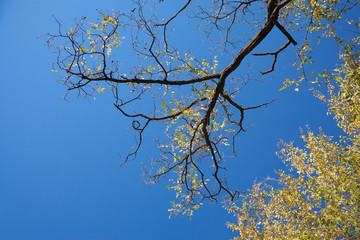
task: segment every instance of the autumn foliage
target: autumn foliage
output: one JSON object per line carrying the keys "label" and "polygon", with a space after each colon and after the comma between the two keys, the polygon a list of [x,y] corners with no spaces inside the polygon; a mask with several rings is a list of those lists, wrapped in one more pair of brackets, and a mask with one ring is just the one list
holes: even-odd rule
{"label": "autumn foliage", "polygon": [[335,138],[327,135],[321,131],[317,134],[308,129],[301,137],[305,144],[304,148],[295,147],[292,143],[281,142],[278,155],[290,167],[290,171],[277,171],[279,178],[263,182],[255,183],[249,194],[245,197],[239,206],[233,203],[228,205],[228,210],[236,215],[238,220],[237,224],[228,223],[228,227],[240,233],[240,237],[234,239],[358,239],[360,235],[360,81],[359,36],[344,44],[342,40],[340,46],[344,52],[341,56],[342,64],[337,68],[323,75],[328,89],[328,96],[315,91],[315,96],[328,104],[329,114],[333,115],[344,134]]}

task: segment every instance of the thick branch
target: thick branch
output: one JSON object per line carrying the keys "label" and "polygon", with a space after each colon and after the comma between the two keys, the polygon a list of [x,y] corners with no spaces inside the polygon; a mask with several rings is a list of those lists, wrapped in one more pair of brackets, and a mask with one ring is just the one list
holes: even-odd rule
{"label": "thick branch", "polygon": [[293,45],[297,45],[297,43],[287,31],[277,20],[275,23],[275,24],[278,28],[288,39]]}
{"label": "thick branch", "polygon": [[[204,118],[204,122],[203,129],[209,124],[210,115],[214,108],[216,104],[219,94],[223,91],[225,84],[226,79],[230,73],[236,70],[242,61],[255,47],[259,45],[262,41],[270,32],[274,26],[274,18],[278,15],[271,15],[271,18],[269,18],[260,30],[249,42],[246,46],[242,48],[238,54],[235,57],[231,64],[230,64],[220,73],[221,75],[213,97],[209,105],[208,109]],[[281,9],[278,7],[275,8],[277,12]],[[287,0],[288,3],[291,0]]]}
{"label": "thick branch", "polygon": [[[260,30],[249,42],[246,46],[242,48],[238,54],[235,57],[231,64],[228,65],[225,69],[221,71],[221,75],[213,96],[207,110],[205,115],[202,121],[203,124],[201,129],[205,138],[206,144],[209,149],[213,159],[215,168],[214,176],[219,186],[219,191],[224,190],[230,195],[232,200],[235,196],[226,188],[222,184],[217,174],[219,169],[218,162],[217,157],[216,159],[215,151],[210,140],[210,138],[207,127],[210,123],[210,117],[213,110],[218,100],[219,95],[223,92],[225,84],[226,79],[232,72],[236,70],[242,61],[255,47],[259,45],[266,36],[270,33],[274,26],[274,23],[277,19],[279,10],[281,9],[280,4],[276,6],[273,12],[264,25]],[[245,109],[247,110],[255,108],[268,104],[266,103],[255,107]],[[243,110],[242,112],[242,119],[240,120],[242,123],[243,115]],[[284,2],[291,2],[288,0]],[[285,6],[284,4],[281,6]]]}
{"label": "thick branch", "polygon": [[82,87],[91,82],[102,81],[104,81],[116,83],[121,83],[150,84],[169,85],[176,86],[180,86],[192,84],[206,81],[210,80],[217,79],[220,77],[220,73],[215,73],[217,74],[214,74],[202,77],[194,78],[186,80],[173,80],[151,79],[141,79],[134,77],[136,78],[127,78],[122,76],[122,79],[118,79],[106,76],[99,77],[95,78],[91,78],[88,76],[81,74],[73,74],[84,79],[88,80],[85,84],[81,84],[75,85],[67,90],[71,90]]}

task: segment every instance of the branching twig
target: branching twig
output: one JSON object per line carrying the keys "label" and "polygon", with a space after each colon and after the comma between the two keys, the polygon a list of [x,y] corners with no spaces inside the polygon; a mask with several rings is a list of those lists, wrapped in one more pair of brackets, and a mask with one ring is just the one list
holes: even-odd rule
{"label": "branching twig", "polygon": [[274,57],[274,58],[271,69],[267,71],[261,71],[261,75],[262,73],[263,75],[271,72],[274,71],[275,66],[277,59],[278,54],[289,46],[291,42],[289,40],[287,43],[276,51],[275,52],[259,53],[254,53],[251,55],[258,56],[273,55]]}

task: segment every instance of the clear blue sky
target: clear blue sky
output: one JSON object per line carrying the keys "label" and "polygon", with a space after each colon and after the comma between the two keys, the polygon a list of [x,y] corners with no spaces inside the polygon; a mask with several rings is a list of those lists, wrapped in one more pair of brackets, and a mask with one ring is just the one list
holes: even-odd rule
{"label": "clear blue sky", "polygon": [[[230,239],[234,234],[226,228],[225,222],[235,220],[218,204],[210,204],[200,209],[191,220],[182,216],[169,219],[168,209],[175,193],[165,189],[167,182],[157,185],[144,185],[140,163],[150,161],[157,153],[152,142],[153,137],[160,128],[147,132],[146,139],[149,143],[145,145],[137,159],[120,168],[121,159],[119,155],[124,156],[132,145],[133,134],[127,122],[113,106],[110,97],[105,94],[98,97],[96,101],[77,99],[74,95],[69,103],[61,99],[67,90],[56,81],[57,77],[51,70],[49,63],[54,61],[55,57],[45,46],[45,39],[38,36],[57,30],[52,14],[70,26],[74,19],[84,15],[93,20],[97,17],[96,9],[128,11],[131,7],[131,0],[72,0],[55,1],[47,0],[22,1],[18,0],[0,0],[0,7],[0,155],[0,240],[35,239],[120,239],[124,240],[201,239]],[[275,155],[279,139],[298,141],[299,128],[308,125],[315,130],[321,125],[328,134],[336,134],[335,122],[330,117],[326,117],[326,106],[313,97],[306,85],[298,93],[292,89],[278,91],[285,77],[294,77],[292,70],[285,70],[275,75],[270,75],[261,81],[250,84],[242,100],[256,105],[276,97],[281,99],[267,107],[251,112],[246,123],[255,125],[239,138],[237,149],[240,158],[231,160],[230,181],[244,189],[249,188],[255,179],[273,175],[274,170],[284,166]],[[336,59],[337,49],[329,51],[321,60]],[[197,48],[202,42],[195,39],[190,42]],[[270,60],[260,67],[262,71],[272,64]],[[287,65],[283,61],[279,69]],[[268,41],[262,47],[270,46]]]}

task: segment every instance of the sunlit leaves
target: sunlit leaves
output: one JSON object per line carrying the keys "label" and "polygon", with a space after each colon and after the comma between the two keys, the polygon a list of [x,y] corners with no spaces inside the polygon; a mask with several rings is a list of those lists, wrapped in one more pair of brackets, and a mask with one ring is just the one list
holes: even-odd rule
{"label": "sunlit leaves", "polygon": [[82,18],[74,28],[70,28],[66,34],[62,33],[61,24],[59,29],[60,35],[58,36],[53,36],[48,43],[54,46],[61,44],[61,47],[57,47],[59,55],[59,60],[55,66],[54,71],[62,70],[66,73],[65,84],[69,84],[70,88],[72,84],[72,78],[82,77],[93,78],[106,74],[110,74],[111,70],[111,66],[115,68],[114,62],[111,58],[111,53],[112,49],[121,46],[122,39],[125,38],[121,34],[121,27],[123,26],[119,21],[119,14],[110,14],[101,13],[101,20],[97,23],[85,22],[86,18]]}
{"label": "sunlit leaves", "polygon": [[101,93],[106,91],[106,89],[105,88],[97,87],[98,94],[99,93]]}
{"label": "sunlit leaves", "polygon": [[[218,65],[218,61],[216,55],[213,60],[208,62],[205,58],[200,61],[193,56],[189,53],[182,54],[182,55],[178,52],[169,52],[165,51],[155,51],[159,63],[154,63],[149,65],[143,69],[142,73],[144,78],[152,78],[164,75],[164,68],[168,69],[166,74],[173,78],[177,78],[181,76],[186,76],[190,75],[194,77],[203,77],[212,74],[216,73],[216,69]],[[151,58],[145,57],[146,60],[151,61]]]}
{"label": "sunlit leaves", "polygon": [[279,154],[293,169],[292,173],[279,172],[279,179],[275,182],[269,180],[269,184],[276,183],[275,187],[262,183],[255,184],[249,195],[245,197],[242,206],[230,205],[228,208],[230,212],[235,213],[238,219],[238,224],[227,224],[230,228],[240,233],[240,237],[235,239],[253,239],[260,235],[265,239],[356,239],[360,234],[360,206],[359,183],[360,177],[359,170],[359,145],[352,145],[344,146],[332,141],[331,138],[322,133],[316,136],[310,130],[307,135],[301,136],[306,143],[306,151],[285,143]]}
{"label": "sunlit leaves", "polygon": [[230,213],[234,213],[238,220],[237,224],[227,224],[230,229],[240,232],[240,236],[234,239],[358,239],[360,235],[360,119],[360,92],[359,55],[356,46],[342,55],[343,61],[342,66],[323,75],[326,80],[329,92],[328,97],[316,91],[316,96],[327,103],[329,107],[329,113],[333,114],[339,126],[344,132],[344,136],[340,136],[338,143],[322,132],[317,135],[310,130],[301,136],[306,145],[304,149],[296,147],[291,143],[281,143],[281,148],[278,154],[290,167],[290,172],[278,171],[279,178],[269,180],[263,183],[255,183],[249,195],[245,196],[241,205],[230,203],[227,207]]}
{"label": "sunlit leaves", "polygon": [[[199,208],[205,192],[208,191],[207,184],[211,184],[208,179],[204,178],[208,172],[202,172],[199,167],[205,164],[213,165],[210,163],[201,163],[198,159],[205,159],[208,154],[208,148],[201,131],[202,120],[206,111],[206,104],[212,97],[214,90],[214,86],[203,83],[198,87],[192,86],[191,92],[186,99],[178,98],[174,91],[169,90],[170,96],[171,97],[168,103],[162,102],[162,108],[168,114],[173,114],[179,112],[183,113],[169,122],[166,133],[171,140],[171,144],[160,144],[159,147],[163,154],[161,158],[157,162],[160,166],[158,172],[159,177],[170,169],[174,171],[174,177],[167,188],[176,191],[176,201],[173,202],[173,206],[169,211],[173,214],[183,213],[191,216],[194,210]],[[212,134],[211,140],[220,145],[228,146],[227,138],[223,136],[229,134],[224,130],[226,126],[226,118],[217,111],[214,111],[213,118],[209,126]],[[190,108],[187,107],[189,103],[189,99],[194,99],[194,106]]]}
{"label": "sunlit leaves", "polygon": [[[344,27],[346,27],[348,31],[358,32],[357,22],[353,23],[358,19],[343,19],[343,17],[348,11],[356,6],[360,2],[355,0],[356,1],[322,0],[294,0],[286,7],[286,11],[283,11],[281,16],[285,21],[289,23],[288,28],[295,30],[301,30],[302,28],[306,28],[305,40],[299,50],[299,61],[294,64],[297,70],[302,70],[298,82],[301,82],[306,79],[310,82],[319,84],[318,81],[311,80],[315,75],[315,69],[309,72],[305,71],[305,65],[316,63],[316,59],[312,52],[315,47],[315,43],[320,44],[321,39],[332,39],[341,50],[347,42],[353,42],[355,39],[348,39],[344,32]],[[289,84],[284,83],[283,89],[289,86]],[[314,42],[314,35],[319,40]],[[346,24],[351,25],[347,28]],[[335,66],[329,66],[332,68]]]}

